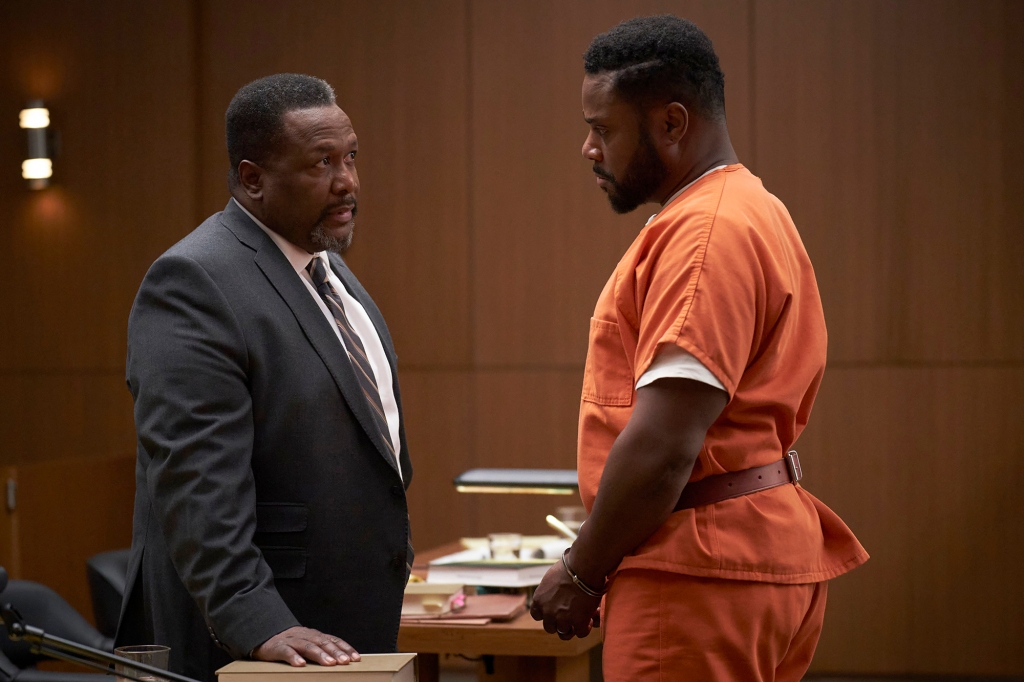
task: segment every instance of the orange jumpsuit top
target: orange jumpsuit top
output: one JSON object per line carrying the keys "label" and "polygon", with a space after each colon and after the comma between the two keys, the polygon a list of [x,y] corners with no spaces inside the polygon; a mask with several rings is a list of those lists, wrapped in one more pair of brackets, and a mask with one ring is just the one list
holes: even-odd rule
{"label": "orange jumpsuit top", "polygon": [[[674,343],[700,360],[724,385],[731,400],[709,430],[690,480],[764,465],[781,459],[805,427],[825,368],[827,338],[822,308],[811,263],[786,207],[739,163],[705,175],[676,198],[645,226],[619,263],[600,296],[591,324],[579,423],[578,468],[583,504],[591,510],[610,448],[631,417],[638,382],[660,348]],[[796,584],[828,580],[866,562],[868,554],[838,516],[798,485],[784,486],[676,513],[618,567],[656,569],[697,576]]]}

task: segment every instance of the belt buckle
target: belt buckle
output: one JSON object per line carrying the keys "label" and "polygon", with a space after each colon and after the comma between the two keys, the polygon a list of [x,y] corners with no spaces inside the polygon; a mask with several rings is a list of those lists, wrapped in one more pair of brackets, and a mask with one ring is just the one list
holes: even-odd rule
{"label": "belt buckle", "polygon": [[785,459],[792,483],[796,483],[803,479],[802,469],[797,451],[795,450],[790,450],[786,455]]}

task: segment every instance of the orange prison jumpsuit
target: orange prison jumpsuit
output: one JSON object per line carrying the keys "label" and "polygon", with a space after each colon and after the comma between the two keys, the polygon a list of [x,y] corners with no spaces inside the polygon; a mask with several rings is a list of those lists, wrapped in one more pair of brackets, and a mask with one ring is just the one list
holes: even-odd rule
{"label": "orange prison jumpsuit", "polygon": [[[632,415],[636,383],[661,347],[674,343],[702,362],[725,386],[731,400],[708,432],[690,480],[767,464],[781,459],[805,427],[826,365],[826,329],[812,266],[787,209],[739,163],[711,173],[695,182],[648,223],[622,258],[600,296],[591,324],[579,423],[578,464],[581,497],[588,510],[592,507],[610,448]],[[786,485],[671,515],[664,525],[620,564],[605,601],[604,675],[609,682],[629,680],[799,680],[811,661],[823,621],[827,582],[866,561],[869,556],[841,519],[799,485]]]}

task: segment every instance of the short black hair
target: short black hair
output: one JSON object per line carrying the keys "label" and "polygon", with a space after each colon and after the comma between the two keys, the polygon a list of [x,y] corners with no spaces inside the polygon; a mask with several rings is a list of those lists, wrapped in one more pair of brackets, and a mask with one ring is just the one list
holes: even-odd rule
{"label": "short black hair", "polygon": [[261,164],[274,152],[278,137],[283,128],[282,118],[285,113],[292,110],[329,106],[336,103],[334,89],[324,80],[307,75],[283,73],[260,78],[240,88],[231,101],[226,112],[226,140],[231,169],[229,173],[229,184],[237,183],[237,167],[243,159]]}
{"label": "short black hair", "polygon": [[705,33],[690,21],[670,15],[658,15],[630,19],[595,37],[583,56],[585,73],[592,75],[612,73],[614,90],[623,98],[641,108],[676,101],[693,108],[706,119],[717,120],[725,117],[724,77],[711,41]]}

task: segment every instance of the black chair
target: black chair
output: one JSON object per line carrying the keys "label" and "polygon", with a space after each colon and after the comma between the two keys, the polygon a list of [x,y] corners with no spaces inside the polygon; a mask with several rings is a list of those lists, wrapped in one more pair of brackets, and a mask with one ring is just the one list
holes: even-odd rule
{"label": "black chair", "polygon": [[115,636],[123,598],[126,588],[127,573],[130,550],[126,549],[100,553],[87,560],[87,575],[94,615],[98,630],[104,635],[111,638]]}
{"label": "black chair", "polygon": [[[10,580],[0,596],[0,603],[10,603],[24,618],[26,623],[42,629],[50,634],[108,652],[112,652],[114,641],[94,628],[69,604],[56,592],[46,586],[30,581]],[[15,642],[8,638],[6,628],[0,623],[0,682],[111,682],[108,675],[100,674],[41,671],[35,667],[38,662],[49,659],[31,653],[29,644],[21,641]]]}

